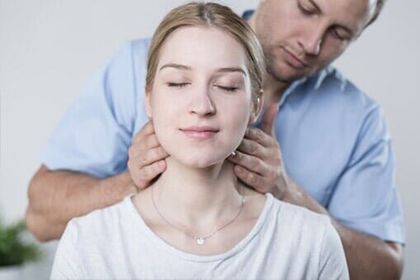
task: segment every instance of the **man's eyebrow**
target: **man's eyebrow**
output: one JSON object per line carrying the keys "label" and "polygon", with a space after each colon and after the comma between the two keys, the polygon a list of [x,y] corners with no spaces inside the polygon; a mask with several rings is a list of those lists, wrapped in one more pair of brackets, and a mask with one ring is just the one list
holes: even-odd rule
{"label": "man's eyebrow", "polygon": [[159,70],[161,70],[165,68],[175,68],[181,70],[191,70],[191,67],[190,66],[174,63],[169,63],[167,64],[163,64],[165,65],[161,66]]}
{"label": "man's eyebrow", "polygon": [[[338,24],[340,25],[335,25],[338,27],[343,29],[348,33],[350,37],[353,37],[354,35],[354,31],[349,27],[342,24]],[[316,9],[318,13],[322,13],[322,11],[317,3],[313,0],[308,0],[308,2],[310,2],[314,7]]]}

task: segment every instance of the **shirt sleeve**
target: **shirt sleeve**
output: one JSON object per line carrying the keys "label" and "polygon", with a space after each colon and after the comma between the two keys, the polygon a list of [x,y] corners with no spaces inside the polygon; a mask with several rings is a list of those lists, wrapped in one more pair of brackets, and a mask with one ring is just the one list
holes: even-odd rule
{"label": "shirt sleeve", "polygon": [[67,225],[66,229],[61,238],[57,248],[50,277],[50,279],[87,279],[85,272],[84,274],[83,264],[77,250],[77,231],[71,220]]}
{"label": "shirt sleeve", "polygon": [[391,145],[391,140],[379,106],[375,106],[368,112],[360,129],[357,141],[346,169],[341,175],[336,186],[330,201],[327,207],[331,215],[341,223],[349,227],[385,240],[403,243],[405,235],[402,211],[395,185],[395,168],[394,157]]}
{"label": "shirt sleeve", "polygon": [[337,232],[332,225],[329,220],[326,220],[327,226],[325,229],[325,233],[323,236],[321,248],[321,254],[319,268],[319,275],[318,279],[333,280],[344,280],[349,279],[349,274],[345,255],[343,247],[340,239]]}
{"label": "shirt sleeve", "polygon": [[54,170],[62,169],[82,172],[100,178],[111,176],[126,170],[127,166],[128,151],[135,128],[139,110],[144,111],[143,97],[145,60],[149,41],[143,40],[131,42],[121,49],[110,62],[91,82],[84,91],[76,100],[65,114],[52,134],[42,154],[41,160],[49,169]]}

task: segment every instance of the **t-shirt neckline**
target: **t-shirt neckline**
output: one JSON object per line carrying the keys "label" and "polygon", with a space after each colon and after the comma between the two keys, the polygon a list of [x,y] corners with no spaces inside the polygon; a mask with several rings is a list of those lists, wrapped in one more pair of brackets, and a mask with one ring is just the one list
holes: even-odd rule
{"label": "t-shirt neckline", "polygon": [[272,194],[268,193],[266,195],[266,200],[263,208],[255,224],[245,237],[240,240],[237,244],[227,251],[223,253],[214,255],[198,255],[180,250],[165,241],[160,237],[147,225],[131,200],[132,195],[125,198],[123,202],[133,217],[134,225],[144,232],[147,236],[158,248],[183,259],[195,262],[212,262],[228,258],[242,251],[251,240],[256,236],[263,226],[267,218],[269,211],[273,204],[273,198]]}

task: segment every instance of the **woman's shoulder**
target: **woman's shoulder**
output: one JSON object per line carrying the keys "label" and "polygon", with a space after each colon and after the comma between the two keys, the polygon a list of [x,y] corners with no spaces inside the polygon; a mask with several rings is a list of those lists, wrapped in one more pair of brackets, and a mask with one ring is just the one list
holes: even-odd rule
{"label": "woman's shoulder", "polygon": [[259,193],[251,189],[247,188],[244,192],[244,196],[246,200],[250,204],[251,212],[257,213],[261,213],[264,207],[272,208],[266,213],[270,216],[270,219],[281,219],[281,223],[292,223],[298,226],[304,225],[313,226],[319,224],[325,225],[330,223],[329,217],[325,215],[314,212],[303,207],[299,206],[286,202],[280,200],[276,198],[270,193],[264,194]]}
{"label": "woman's shoulder", "polygon": [[[130,218],[129,212],[131,211],[129,203],[131,202],[130,197],[126,197],[123,201],[104,208],[95,210],[83,216],[71,219],[67,226],[64,235],[71,234],[74,242],[78,242],[82,241],[87,243],[95,241],[99,241],[100,238],[104,236],[110,237],[112,232],[117,230],[123,224],[128,224],[121,222]],[[105,231],[108,234],[104,234]]]}
{"label": "woman's shoulder", "polygon": [[265,207],[270,209],[265,213],[269,216],[269,220],[278,219],[282,225],[286,224],[289,226],[298,227],[302,227],[302,226],[310,228],[322,226],[325,227],[330,225],[330,218],[326,215],[317,213],[300,206],[295,205],[287,202],[282,201],[276,198],[271,194],[262,194],[248,188],[244,192],[245,199],[249,202],[250,213],[260,214]]}
{"label": "woman's shoulder", "polygon": [[298,226],[305,226],[305,225],[310,227],[318,225],[326,226],[331,224],[330,217],[324,214],[317,213],[308,209],[304,207],[292,204],[278,199],[273,197],[273,203],[278,210],[278,214],[282,221],[288,223],[288,224],[292,223]]}
{"label": "woman's shoulder", "polygon": [[113,220],[120,217],[120,215],[121,215],[128,210],[128,205],[127,205],[130,201],[130,197],[128,196],[121,201],[115,204],[102,208],[95,210],[83,216],[73,219],[79,223],[88,223],[102,220],[107,219]]}
{"label": "woman's shoulder", "polygon": [[108,207],[96,210],[86,215],[72,219],[67,225],[58,245],[54,262],[53,275],[57,275],[64,272],[75,276],[69,278],[89,278],[85,275],[98,275],[97,273],[104,275],[113,270],[115,266],[107,266],[112,262],[116,255],[125,256],[124,250],[126,242],[131,242],[127,235],[133,235],[133,230],[137,223],[133,222],[136,216],[133,213],[130,197],[126,197],[123,201]]}
{"label": "woman's shoulder", "polygon": [[274,219],[276,220],[276,226],[282,231],[286,232],[295,238],[298,237],[302,239],[320,241],[324,240],[328,236],[336,234],[336,232],[331,222],[331,218],[327,215],[317,213],[303,207],[279,200],[273,197],[273,208],[269,215],[275,215]]}

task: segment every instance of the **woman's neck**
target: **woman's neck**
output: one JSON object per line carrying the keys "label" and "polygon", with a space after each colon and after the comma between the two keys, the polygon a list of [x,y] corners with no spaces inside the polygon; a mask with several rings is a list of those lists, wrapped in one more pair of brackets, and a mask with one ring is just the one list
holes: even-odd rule
{"label": "woman's neck", "polygon": [[193,225],[204,230],[210,225],[217,224],[217,221],[226,219],[238,210],[241,205],[241,195],[238,190],[238,183],[236,177],[233,172],[233,165],[227,161],[204,169],[190,168],[171,158],[167,158],[167,169],[152,186],[154,198],[159,211],[166,214],[171,221],[175,223],[180,223],[185,226],[189,226]]}

